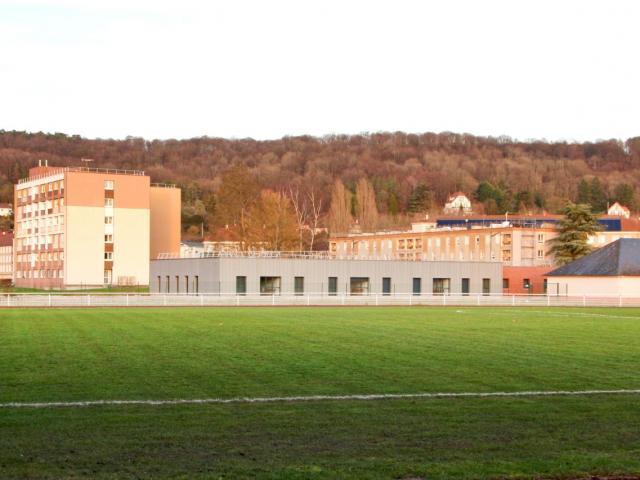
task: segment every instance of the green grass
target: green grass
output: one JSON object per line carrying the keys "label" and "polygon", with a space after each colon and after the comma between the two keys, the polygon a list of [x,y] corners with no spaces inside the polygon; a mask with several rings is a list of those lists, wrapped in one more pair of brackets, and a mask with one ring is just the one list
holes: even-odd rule
{"label": "green grass", "polygon": [[[58,309],[0,310],[0,401],[62,401],[108,399],[152,399],[329,394],[547,390],[640,389],[640,309],[333,308],[176,308],[172,309]],[[97,407],[68,409],[0,409],[0,478],[404,478],[497,478],[640,472],[640,395],[612,395],[592,397],[515,398],[320,402],[285,404]]]}

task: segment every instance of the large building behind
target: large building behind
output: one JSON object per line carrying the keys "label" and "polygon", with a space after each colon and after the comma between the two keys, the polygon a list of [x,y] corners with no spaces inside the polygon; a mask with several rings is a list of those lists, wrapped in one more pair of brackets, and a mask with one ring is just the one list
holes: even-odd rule
{"label": "large building behind", "polygon": [[13,274],[13,233],[9,231],[0,231],[0,284],[9,284],[12,282]]}
{"label": "large building behind", "polygon": [[[336,258],[374,258],[425,261],[500,261],[503,265],[503,293],[534,293],[541,294],[546,292],[546,274],[555,266],[550,252],[551,240],[557,236],[556,225],[560,217],[550,216],[548,223],[543,220],[547,217],[517,217],[507,220],[503,219],[480,217],[445,217],[443,221],[413,223],[411,230],[352,234],[332,236],[329,246],[330,254]],[[588,239],[594,247],[601,247],[621,238],[640,238],[640,230],[622,230],[621,226],[606,217],[600,221],[605,229]],[[629,223],[629,227],[635,227],[635,223]]]}
{"label": "large building behind", "polygon": [[[149,281],[149,263],[152,245],[160,244],[162,248],[171,251],[179,251],[179,189],[169,200],[160,202],[152,201],[156,187],[151,186],[149,177],[141,171],[127,170],[77,168],[70,167],[58,168],[45,165],[30,169],[28,177],[19,181],[14,192],[15,204],[14,281],[17,286],[40,288],[78,288],[111,285],[147,285]],[[174,229],[177,221],[177,237],[173,231],[166,235],[158,228],[153,229],[153,235],[167,237],[160,240],[152,239],[151,220],[153,216],[156,224],[163,224]],[[173,218],[177,210],[178,219]],[[177,208],[172,204],[177,201]]]}

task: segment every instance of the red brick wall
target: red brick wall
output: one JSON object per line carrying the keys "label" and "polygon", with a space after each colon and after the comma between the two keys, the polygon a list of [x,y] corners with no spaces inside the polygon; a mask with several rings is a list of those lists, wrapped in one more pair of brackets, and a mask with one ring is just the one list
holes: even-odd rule
{"label": "red brick wall", "polygon": [[[520,294],[525,294],[529,293],[536,294],[544,294],[544,275],[556,267],[545,266],[541,267],[519,267],[503,266],[503,278],[508,280],[509,285],[508,288],[503,288],[503,293]],[[527,290],[524,286],[524,279],[528,279],[532,289]]]}

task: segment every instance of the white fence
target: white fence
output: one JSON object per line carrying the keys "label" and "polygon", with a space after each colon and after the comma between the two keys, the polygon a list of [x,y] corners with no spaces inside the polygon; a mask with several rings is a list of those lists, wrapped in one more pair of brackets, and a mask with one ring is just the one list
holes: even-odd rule
{"label": "white fence", "polygon": [[346,305],[359,306],[365,305],[372,306],[519,306],[552,307],[556,306],[591,307],[640,307],[640,297],[604,296],[577,296],[482,294],[448,294],[444,295],[426,294],[378,294],[360,295],[338,294],[333,295],[313,293],[272,295],[250,294],[243,295],[227,294],[170,294],[136,293],[72,293],[56,292],[51,294],[33,293],[13,293],[0,295],[0,307],[121,307],[206,306],[334,306]]}

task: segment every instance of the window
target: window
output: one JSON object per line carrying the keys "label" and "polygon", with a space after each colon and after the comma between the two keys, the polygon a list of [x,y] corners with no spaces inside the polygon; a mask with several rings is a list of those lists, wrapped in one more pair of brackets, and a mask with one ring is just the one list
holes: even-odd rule
{"label": "window", "polygon": [[526,278],[524,279],[523,280],[523,289],[530,291],[531,290],[531,286],[530,279]]}
{"label": "window", "polygon": [[113,217],[111,216],[105,216],[105,224],[113,224]]}
{"label": "window", "polygon": [[114,186],[114,184],[112,180],[105,180],[104,183],[104,189],[107,190],[113,190]]}
{"label": "window", "polygon": [[297,275],[294,279],[294,293],[297,295],[302,295],[304,292],[304,277],[298,276]]}
{"label": "window", "polygon": [[350,295],[369,295],[369,277],[350,277]]}
{"label": "window", "polygon": [[509,279],[507,278],[503,278],[503,290],[508,290],[509,288]]}
{"label": "window", "polygon": [[261,295],[280,295],[281,291],[281,277],[276,277],[267,276],[263,277],[260,277],[260,291]]}
{"label": "window", "polygon": [[189,277],[187,276],[185,276],[185,293],[189,294]]}
{"label": "window", "polygon": [[199,293],[199,276],[194,276],[194,284],[193,289],[195,293]]}
{"label": "window", "polygon": [[540,259],[544,258],[544,250],[540,249],[538,249],[537,252],[537,257]]}
{"label": "window", "polygon": [[157,276],[157,291],[160,292],[161,292],[162,288],[161,281],[161,276]]}
{"label": "window", "polygon": [[175,277],[176,293],[180,293],[180,278],[177,274]]}
{"label": "window", "polygon": [[329,277],[328,280],[328,294],[331,295],[337,295],[338,285],[338,281],[337,277]]}
{"label": "window", "polygon": [[112,271],[110,270],[105,270],[104,273],[104,284],[109,285],[112,283]]}
{"label": "window", "polygon": [[489,295],[491,292],[491,282],[489,278],[483,278],[482,283],[482,291],[483,295]]}
{"label": "window", "polygon": [[391,291],[391,278],[389,277],[383,277],[382,282],[382,294],[385,295],[390,295]]}
{"label": "window", "polygon": [[470,292],[470,279],[468,278],[462,278],[461,285],[461,291],[463,295],[468,295]]}
{"label": "window", "polygon": [[544,243],[544,234],[541,234],[541,233],[537,235],[537,239],[538,243]]}
{"label": "window", "polygon": [[105,198],[104,201],[104,206],[107,207],[113,207],[113,198]]}
{"label": "window", "polygon": [[170,278],[167,274],[166,279],[166,293],[170,293]]}
{"label": "window", "polygon": [[446,294],[450,293],[450,278],[433,278],[433,288],[432,290],[434,294]]}
{"label": "window", "polygon": [[420,295],[421,293],[421,278],[413,278],[412,285],[412,291],[413,295]]}
{"label": "window", "polygon": [[113,260],[113,252],[104,252],[104,259],[107,260]]}
{"label": "window", "polygon": [[236,294],[241,295],[245,295],[247,291],[246,282],[246,276],[236,276]]}
{"label": "window", "polygon": [[105,233],[104,238],[105,243],[113,243],[113,235],[111,234],[106,234]]}

